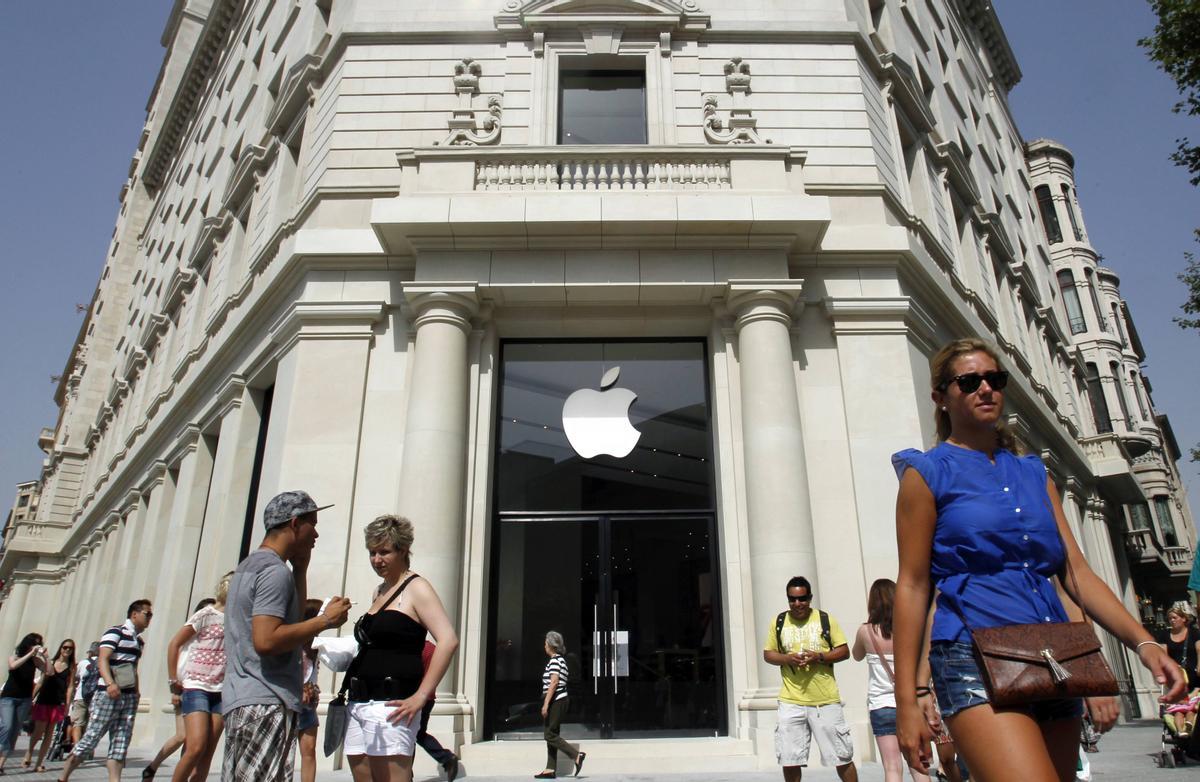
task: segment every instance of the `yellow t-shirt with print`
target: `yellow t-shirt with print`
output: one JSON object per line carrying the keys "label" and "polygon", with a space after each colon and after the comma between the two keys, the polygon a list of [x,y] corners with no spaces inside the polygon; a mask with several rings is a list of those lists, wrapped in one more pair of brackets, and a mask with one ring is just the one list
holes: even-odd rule
{"label": "yellow t-shirt with print", "polygon": [[[782,702],[806,706],[818,706],[840,702],[840,694],[833,672],[833,665],[814,662],[807,666],[780,666],[783,682],[778,698]],[[777,643],[774,618],[771,623],[763,650],[791,654],[805,650],[827,652],[848,642],[836,620],[829,615],[831,645],[826,642],[821,633],[821,624],[818,610],[814,608],[804,622],[799,623],[787,612],[780,630],[781,649]]]}

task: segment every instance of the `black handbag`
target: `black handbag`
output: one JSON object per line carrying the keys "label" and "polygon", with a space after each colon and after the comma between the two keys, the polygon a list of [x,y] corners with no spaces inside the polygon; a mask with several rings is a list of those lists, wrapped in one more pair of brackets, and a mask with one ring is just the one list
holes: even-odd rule
{"label": "black handbag", "polygon": [[[355,680],[354,676],[363,653],[370,645],[369,635],[367,631],[371,621],[366,619],[375,615],[368,613],[358,617],[355,628],[355,638],[359,644],[359,651],[350,665],[337,695],[328,705],[325,717],[325,733],[323,747],[326,758],[335,753],[344,742],[348,724],[348,716],[347,693]],[[380,608],[378,613],[386,609],[416,577],[415,573],[407,579]]]}

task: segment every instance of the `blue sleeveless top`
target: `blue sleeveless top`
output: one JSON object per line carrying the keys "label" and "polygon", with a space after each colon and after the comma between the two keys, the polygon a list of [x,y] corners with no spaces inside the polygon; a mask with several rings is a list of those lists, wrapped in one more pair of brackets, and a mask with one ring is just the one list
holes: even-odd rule
{"label": "blue sleeveless top", "polygon": [[1051,579],[1062,570],[1065,554],[1046,491],[1047,471],[1037,455],[1019,457],[1006,450],[996,450],[994,465],[986,454],[943,442],[926,453],[911,448],[894,454],[891,460],[899,478],[910,466],[921,475],[936,501],[937,517],[931,552],[931,577],[940,593],[930,640],[971,643],[970,635],[959,616],[964,616],[971,628],[1034,623],[1069,621]]}

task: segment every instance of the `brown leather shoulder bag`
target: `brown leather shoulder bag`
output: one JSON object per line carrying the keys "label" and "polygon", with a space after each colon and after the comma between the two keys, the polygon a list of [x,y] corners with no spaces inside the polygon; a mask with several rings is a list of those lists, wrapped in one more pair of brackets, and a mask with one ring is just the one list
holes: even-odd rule
{"label": "brown leather shoulder bag", "polygon": [[[1118,695],[1119,691],[1117,680],[1101,651],[1101,645],[1092,626],[1087,622],[1088,614],[1070,563],[1065,543],[1060,532],[1059,537],[1063,547],[1066,568],[1085,621],[1012,625],[972,629],[960,611],[959,616],[972,635],[976,655],[992,705],[999,707],[1021,706],[1033,702],[1058,699]],[[1051,517],[1058,523],[1051,508]]]}

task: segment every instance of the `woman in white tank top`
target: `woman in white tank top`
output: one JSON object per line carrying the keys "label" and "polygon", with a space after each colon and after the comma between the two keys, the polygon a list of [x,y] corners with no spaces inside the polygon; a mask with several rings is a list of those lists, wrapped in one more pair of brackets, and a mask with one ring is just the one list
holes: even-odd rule
{"label": "woman in white tank top", "polygon": [[[866,659],[868,666],[868,706],[871,724],[885,773],[885,782],[902,782],[904,765],[896,734],[896,704],[894,690],[892,643],[892,617],[895,592],[895,583],[889,579],[878,579],[872,584],[868,598],[868,621],[858,629],[852,650],[853,659],[860,661]],[[929,782],[930,776],[909,767],[913,782]]]}

